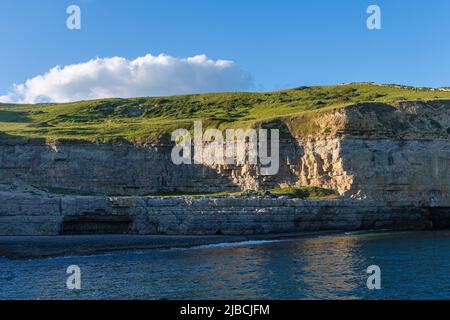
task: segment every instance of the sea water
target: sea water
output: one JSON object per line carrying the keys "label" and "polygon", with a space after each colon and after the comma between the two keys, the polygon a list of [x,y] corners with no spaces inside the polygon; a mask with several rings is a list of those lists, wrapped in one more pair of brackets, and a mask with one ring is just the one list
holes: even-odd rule
{"label": "sea water", "polygon": [[[278,241],[257,241],[206,246],[186,249],[175,249],[124,252],[89,256],[80,256],[25,260],[10,260],[0,257],[0,299],[357,299],[450,299],[450,231],[431,231],[425,232],[340,234]],[[78,265],[81,273],[81,290],[69,290],[65,284],[69,276],[66,272],[69,265]],[[367,284],[368,277],[367,268],[373,265],[380,266],[381,289],[369,290]]]}

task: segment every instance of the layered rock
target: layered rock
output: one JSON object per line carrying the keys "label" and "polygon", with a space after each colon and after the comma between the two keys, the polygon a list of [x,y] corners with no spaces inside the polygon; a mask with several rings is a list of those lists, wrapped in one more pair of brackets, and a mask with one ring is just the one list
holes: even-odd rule
{"label": "layered rock", "polygon": [[0,191],[0,236],[91,234],[129,234],[204,235],[243,235],[290,232],[383,229],[419,229],[450,226],[450,212],[434,211],[429,208],[418,208],[399,203],[395,206],[387,207],[377,202],[341,199],[322,201],[307,201],[295,199],[238,198],[230,197],[115,197],[93,196],[64,196],[36,194],[25,192]]}
{"label": "layered rock", "polygon": [[78,192],[114,195],[143,195],[161,192],[214,192],[230,190],[271,188],[286,185],[309,185],[338,190],[342,195],[358,199],[369,199],[391,204],[407,201],[416,206],[450,207],[450,103],[445,101],[427,102],[401,102],[394,106],[379,104],[367,104],[322,112],[312,120],[317,128],[314,135],[296,135],[296,120],[274,122],[282,131],[280,149],[280,170],[276,176],[260,176],[258,166],[246,164],[240,166],[232,165],[174,165],[171,160],[171,145],[155,145],[139,147],[128,144],[98,144],[78,143],[49,145],[42,143],[17,144],[13,145],[0,144],[0,178],[3,183],[18,182],[51,191],[55,189],[74,190]]}

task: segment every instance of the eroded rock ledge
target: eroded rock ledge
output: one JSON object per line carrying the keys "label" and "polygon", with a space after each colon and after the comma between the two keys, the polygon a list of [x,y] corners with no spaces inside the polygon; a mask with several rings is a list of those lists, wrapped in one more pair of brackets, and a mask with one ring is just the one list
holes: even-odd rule
{"label": "eroded rock ledge", "polygon": [[[314,120],[318,130],[318,134],[301,136],[295,131],[295,118],[269,124],[281,129],[280,170],[276,176],[259,176],[257,167],[248,165],[239,166],[175,165],[170,161],[171,145],[134,146],[129,144],[4,144],[0,143],[0,182],[11,187],[0,192],[0,235],[49,235],[90,232],[149,234],[246,234],[324,230],[353,230],[379,228],[418,228],[450,226],[450,101],[416,102],[404,101],[392,106],[372,103],[333,110],[322,114]],[[337,190],[343,199],[322,201],[309,201],[281,199],[150,197],[144,195],[161,192],[217,192],[305,185]],[[104,195],[86,196],[52,195],[52,189],[74,190],[79,193]],[[17,184],[27,186],[14,189]]]}
{"label": "eroded rock ledge", "polygon": [[407,203],[388,206],[373,201],[344,199],[307,201],[296,199],[241,198],[227,197],[115,197],[93,196],[67,196],[35,194],[27,192],[0,192],[0,235],[53,235],[76,234],[125,234],[208,235],[245,235],[292,232],[339,230],[396,229],[400,230],[450,227],[450,208],[425,208]]}
{"label": "eroded rock ledge", "polygon": [[171,160],[172,145],[135,146],[130,144],[100,144],[78,143],[48,145],[44,143],[0,144],[0,183],[22,183],[51,191],[55,189],[74,190],[81,193],[138,196],[164,192],[213,192],[276,188],[280,186],[312,186],[336,190],[343,196],[364,199],[371,199],[389,203],[400,201],[420,202],[422,206],[450,206],[450,101],[413,102],[403,101],[393,106],[376,103],[370,103],[323,112],[313,121],[318,129],[315,135],[302,135],[297,132],[300,123],[294,119],[283,119],[266,125],[280,129],[280,170],[275,176],[261,176],[256,165],[174,165]]}

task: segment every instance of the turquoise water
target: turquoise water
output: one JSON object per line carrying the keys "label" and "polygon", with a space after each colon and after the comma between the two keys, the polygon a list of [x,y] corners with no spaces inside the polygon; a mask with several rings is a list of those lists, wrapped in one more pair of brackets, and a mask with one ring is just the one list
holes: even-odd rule
{"label": "turquoise water", "polygon": [[[323,236],[283,241],[217,245],[186,249],[157,250],[142,252],[117,253],[85,257],[65,257],[22,261],[0,260],[0,299],[337,299],[352,299],[356,298],[373,299],[450,299],[450,231],[440,232],[384,233]],[[71,291],[66,288],[66,270],[69,265],[78,265],[81,269],[81,290]],[[368,290],[366,284],[367,277],[366,270],[369,265],[378,265],[381,269],[381,290]]]}

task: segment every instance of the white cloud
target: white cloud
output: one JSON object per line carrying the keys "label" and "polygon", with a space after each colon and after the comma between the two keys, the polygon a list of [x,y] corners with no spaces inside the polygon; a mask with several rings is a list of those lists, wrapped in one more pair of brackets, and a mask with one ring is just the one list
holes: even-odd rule
{"label": "white cloud", "polygon": [[56,66],[43,75],[39,75],[26,81],[25,83],[13,86],[12,90],[8,94],[0,96],[0,102],[34,103],[47,101],[56,102],[63,102],[112,97],[130,97],[153,96],[195,93],[246,90],[252,88],[252,81],[250,75],[238,67],[234,62],[225,60],[210,60],[204,54],[186,58],[179,58],[161,54],[157,56],[148,54],[132,61],[121,57],[103,58],[97,58],[83,63],[64,66]]}
{"label": "white cloud", "polygon": [[0,95],[0,103],[7,103],[18,102],[19,100],[19,98],[15,96],[14,95],[13,93],[9,93],[5,95]]}

